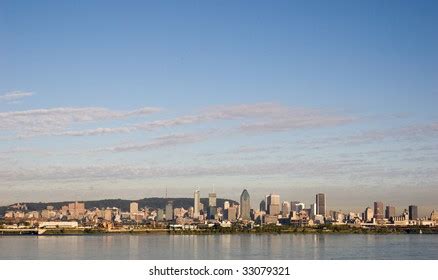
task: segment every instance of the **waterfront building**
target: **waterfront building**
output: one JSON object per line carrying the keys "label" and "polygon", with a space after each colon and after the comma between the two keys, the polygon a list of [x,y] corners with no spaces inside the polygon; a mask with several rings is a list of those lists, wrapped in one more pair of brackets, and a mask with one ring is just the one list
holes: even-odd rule
{"label": "waterfront building", "polygon": [[365,210],[364,215],[364,222],[370,222],[372,221],[374,217],[374,213],[372,208],[371,207],[367,207]]}
{"label": "waterfront building", "polygon": [[266,211],[266,201],[264,200],[262,200],[259,205],[259,210],[262,211]]}
{"label": "waterfront building", "polygon": [[310,206],[310,217],[312,217],[312,218],[317,215],[316,208],[316,203],[312,203]]}
{"label": "waterfront building", "polygon": [[287,218],[290,216],[290,210],[291,212],[290,207],[291,209],[290,204],[288,201],[284,201],[282,205],[282,217]]}
{"label": "waterfront building", "polygon": [[326,215],[326,199],[325,194],[321,193],[317,193],[319,194],[316,194],[316,211],[317,215],[321,215],[325,217]]}
{"label": "waterfront building", "polygon": [[250,203],[250,196],[247,190],[245,189],[244,189],[240,197],[240,218],[243,220],[250,220],[250,208],[251,210]]}
{"label": "waterfront building", "polygon": [[433,210],[430,216],[430,220],[433,221],[438,222],[438,212],[437,210]]}
{"label": "waterfront building", "polygon": [[386,206],[385,214],[385,218],[389,220],[390,219],[393,217],[395,217],[395,211],[396,211],[394,206]]}
{"label": "waterfront building", "polygon": [[174,219],[173,202],[174,201],[168,201],[165,207],[165,216],[167,221],[172,221]]}
{"label": "waterfront building", "polygon": [[68,204],[68,210],[70,215],[72,219],[78,219],[82,217],[85,213],[85,205],[84,203],[80,203],[76,201],[76,202]]}
{"label": "waterfront building", "polygon": [[200,191],[198,190],[197,189],[194,193],[194,209],[193,218],[198,218],[200,214]]}
{"label": "waterfront building", "polygon": [[163,221],[164,217],[164,210],[160,208],[158,209],[157,210],[156,220],[158,221]]}
{"label": "waterfront building", "polygon": [[130,217],[131,219],[135,219],[135,218],[139,211],[138,210],[138,203],[136,202],[131,202],[130,205]]}
{"label": "waterfront building", "polygon": [[415,205],[410,205],[409,208],[409,220],[417,220],[418,218],[418,207]]}
{"label": "waterfront building", "polygon": [[209,206],[207,213],[208,219],[216,219],[218,215],[217,214],[217,207],[215,206]]}
{"label": "waterfront building", "polygon": [[374,218],[377,220],[382,220],[384,217],[384,206],[383,202],[374,202]]}
{"label": "waterfront building", "polygon": [[225,220],[227,220],[231,222],[235,222],[237,219],[237,207],[233,205],[234,206],[231,206],[225,210]]}
{"label": "waterfront building", "polygon": [[280,196],[276,194],[269,194],[266,198],[266,209],[267,214],[272,215],[279,215],[281,211],[281,207]]}
{"label": "waterfront building", "polygon": [[213,193],[209,193],[209,207],[216,207],[217,205],[217,197],[216,193],[212,192]]}
{"label": "waterfront building", "polygon": [[104,210],[104,220],[108,221],[112,221],[113,217],[112,212],[112,210],[108,208]]}

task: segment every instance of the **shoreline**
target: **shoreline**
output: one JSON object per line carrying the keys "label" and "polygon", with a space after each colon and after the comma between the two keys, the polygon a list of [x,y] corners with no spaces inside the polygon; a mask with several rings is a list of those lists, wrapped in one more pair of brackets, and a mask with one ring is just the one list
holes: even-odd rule
{"label": "shoreline", "polygon": [[391,228],[338,228],[340,227],[324,228],[299,227],[295,228],[270,228],[264,229],[262,228],[241,230],[243,229],[232,229],[228,228],[222,229],[183,230],[161,229],[117,229],[113,230],[89,229],[47,229],[39,234],[38,229],[0,229],[0,237],[3,236],[82,236],[87,235],[91,236],[104,235],[119,235],[123,234],[128,235],[237,235],[241,234],[246,235],[250,234],[264,235],[299,234],[301,235],[306,234],[329,235],[333,234],[344,235],[394,235],[417,234],[438,234],[438,227],[431,228],[427,227]]}

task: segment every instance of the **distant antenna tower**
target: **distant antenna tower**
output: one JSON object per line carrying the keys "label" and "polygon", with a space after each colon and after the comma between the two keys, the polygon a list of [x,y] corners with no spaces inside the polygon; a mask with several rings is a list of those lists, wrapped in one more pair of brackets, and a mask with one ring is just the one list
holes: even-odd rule
{"label": "distant antenna tower", "polygon": [[166,186],[165,193],[165,197],[167,200],[167,188]]}

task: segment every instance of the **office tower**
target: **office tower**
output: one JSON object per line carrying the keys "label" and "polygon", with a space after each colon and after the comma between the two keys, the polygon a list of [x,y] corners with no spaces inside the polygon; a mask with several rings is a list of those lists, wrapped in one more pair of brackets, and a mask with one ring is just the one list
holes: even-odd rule
{"label": "office tower", "polygon": [[105,209],[104,212],[104,220],[108,221],[112,221],[112,210],[110,209]]}
{"label": "office tower", "polygon": [[391,217],[395,217],[395,207],[393,206],[386,206],[385,214],[385,218],[388,219],[393,218]]}
{"label": "office tower", "polygon": [[200,191],[198,190],[197,189],[194,193],[194,212],[193,216],[195,219],[199,217],[200,213]]}
{"label": "office tower", "polygon": [[214,207],[218,206],[216,204],[217,199],[215,198],[217,197],[216,194],[217,193],[209,193],[209,207]]}
{"label": "office tower", "polygon": [[138,212],[138,203],[136,202],[131,202],[130,205],[130,213],[131,215],[139,213]]}
{"label": "office tower", "polygon": [[417,220],[418,218],[418,207],[415,205],[410,205],[409,208],[409,220]]}
{"label": "office tower", "polygon": [[224,210],[228,209],[230,206],[230,202],[229,201],[225,201],[224,204]]}
{"label": "office tower", "polygon": [[266,211],[266,201],[264,200],[263,199],[260,203],[259,208],[260,206],[260,211]]}
{"label": "office tower", "polygon": [[312,203],[310,206],[310,217],[314,218],[312,217],[316,216],[316,203]]}
{"label": "office tower", "polygon": [[207,214],[207,218],[210,219],[215,219],[217,216],[217,207],[215,206],[209,206],[208,209]]}
{"label": "office tower", "polygon": [[85,204],[83,203],[75,202],[73,203],[69,203],[68,205],[68,209],[70,214],[73,218],[74,219],[78,219],[85,214]]}
{"label": "office tower", "polygon": [[291,210],[296,212],[298,213],[304,209],[305,209],[305,204],[301,202],[297,201],[292,201],[291,204]]}
{"label": "office tower", "polygon": [[250,196],[247,190],[245,189],[244,189],[240,197],[240,218],[243,220],[250,220]]}
{"label": "office tower", "polygon": [[165,207],[165,212],[166,220],[169,221],[173,220],[174,219],[173,202],[174,201],[168,201]]}
{"label": "office tower", "polygon": [[164,210],[160,208],[158,210],[157,208],[157,213],[156,220],[158,221],[162,221],[164,216]]}
{"label": "office tower", "polygon": [[280,208],[281,208],[280,196],[276,194],[271,194],[266,197],[266,204],[267,214],[272,215],[279,215],[281,210]]}
{"label": "office tower", "polygon": [[325,194],[321,193],[318,193],[316,196],[316,211],[317,215],[321,215],[325,217],[326,215],[326,201]]}
{"label": "office tower", "polygon": [[371,207],[367,207],[365,210],[364,215],[364,221],[367,222],[371,222],[374,216],[374,213],[372,208]]}
{"label": "office tower", "polygon": [[282,205],[282,217],[288,218],[290,214],[291,209],[290,204],[288,201],[284,201]]}
{"label": "office tower", "polygon": [[237,219],[237,207],[235,206],[230,206],[225,212],[225,219],[231,222],[235,222]]}
{"label": "office tower", "polygon": [[374,218],[377,220],[382,220],[384,217],[384,204],[381,202],[374,202]]}

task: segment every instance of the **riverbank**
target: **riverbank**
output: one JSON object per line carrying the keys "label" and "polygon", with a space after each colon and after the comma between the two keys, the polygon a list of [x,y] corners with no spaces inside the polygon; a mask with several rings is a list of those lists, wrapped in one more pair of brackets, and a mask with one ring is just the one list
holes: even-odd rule
{"label": "riverbank", "polygon": [[158,234],[181,235],[199,235],[242,234],[378,234],[382,235],[395,234],[438,234],[438,227],[380,227],[366,228],[360,227],[338,226],[301,227],[264,226],[266,227],[244,228],[216,228],[194,229],[187,230],[179,229],[156,228],[110,229],[91,229],[87,228],[69,229],[46,229],[43,231],[36,229],[0,229],[0,236],[3,235],[94,235],[117,234]]}

